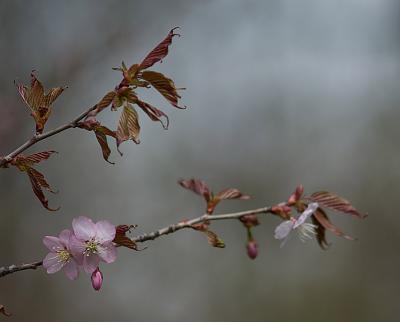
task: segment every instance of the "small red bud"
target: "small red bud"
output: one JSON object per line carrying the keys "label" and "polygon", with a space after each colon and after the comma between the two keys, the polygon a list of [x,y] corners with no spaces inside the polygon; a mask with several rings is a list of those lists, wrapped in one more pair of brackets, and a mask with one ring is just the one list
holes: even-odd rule
{"label": "small red bud", "polygon": [[254,260],[257,257],[258,253],[258,245],[256,241],[254,240],[249,240],[247,244],[247,253],[249,257],[249,258]]}
{"label": "small red bud", "polygon": [[298,185],[300,186],[297,186],[295,192],[290,196],[288,200],[287,205],[291,206],[295,204],[296,204],[297,201],[299,201],[304,192],[304,187],[302,185]]}
{"label": "small red bud", "polygon": [[92,285],[94,289],[94,290],[99,291],[102,285],[103,279],[103,275],[99,269],[98,267],[92,274],[91,277]]}
{"label": "small red bud", "polygon": [[259,224],[259,222],[257,216],[253,214],[249,214],[251,215],[245,215],[240,217],[239,220],[243,223],[245,227],[250,228],[254,226],[260,225]]}

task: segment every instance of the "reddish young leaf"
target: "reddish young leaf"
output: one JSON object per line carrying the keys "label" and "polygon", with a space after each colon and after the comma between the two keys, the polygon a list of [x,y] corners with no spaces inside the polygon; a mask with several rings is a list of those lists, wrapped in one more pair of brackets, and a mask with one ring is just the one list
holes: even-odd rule
{"label": "reddish young leaf", "polygon": [[193,179],[187,180],[179,180],[178,183],[183,187],[203,196],[207,203],[207,208],[206,210],[208,214],[212,214],[215,208],[221,200],[232,199],[240,199],[245,200],[251,198],[248,196],[243,194],[237,189],[232,188],[223,190],[214,196],[207,186],[204,181],[197,179]]}
{"label": "reddish young leaf", "polygon": [[116,96],[116,92],[115,91],[111,91],[105,95],[100,102],[96,104],[96,114],[100,113],[103,109],[107,108],[113,101],[115,96]]}
{"label": "reddish young leaf", "polygon": [[[135,103],[148,115],[151,120],[155,121],[159,121],[162,125],[164,129],[168,129],[169,123],[169,119],[167,115],[163,112],[155,107],[145,102],[138,100]],[[161,118],[165,118],[166,122],[165,124]]]}
{"label": "reddish young leaf", "polygon": [[141,78],[148,82],[162,95],[174,106],[181,109],[187,108],[178,106],[178,101],[181,97],[177,92],[177,90],[173,81],[162,74],[154,71],[145,71],[141,73]]}
{"label": "reddish young leaf", "polygon": [[5,305],[0,304],[0,313],[8,317],[10,317],[12,314],[8,312],[4,306]]}
{"label": "reddish young leaf", "polygon": [[211,193],[208,187],[204,181],[197,179],[191,178],[193,179],[186,180],[182,179],[177,182],[182,186],[182,187],[192,191],[195,193],[200,195],[204,197],[204,198],[207,202],[210,201],[211,197]]}
{"label": "reddish young leaf", "polygon": [[24,157],[23,158],[25,163],[27,163],[31,165],[34,164],[39,163],[44,160],[48,159],[52,154],[57,153],[56,151],[50,150],[51,151],[46,151],[40,152]]}
{"label": "reddish young leaf", "polygon": [[367,216],[362,214],[352,206],[350,202],[343,198],[332,193],[324,191],[314,192],[310,197],[306,198],[311,201],[317,202],[322,206],[336,211],[350,214],[360,218],[366,217]]}
{"label": "reddish young leaf", "polygon": [[215,197],[221,200],[235,199],[246,200],[250,199],[250,196],[248,195],[243,194],[237,189],[233,188],[229,188],[219,192]]}
{"label": "reddish young leaf", "polygon": [[47,182],[43,174],[38,171],[32,167],[32,164],[38,163],[46,159],[52,155],[55,151],[46,151],[38,153],[26,157],[21,154],[14,158],[11,162],[11,164],[18,168],[22,172],[26,172],[28,176],[31,183],[32,189],[35,194],[39,200],[45,208],[51,211],[55,211],[60,208],[53,209],[48,206],[48,201],[43,192],[42,189],[46,189],[48,191],[52,193],[56,193],[56,191],[53,191],[50,186]]}
{"label": "reddish young leaf", "polygon": [[138,119],[138,115],[136,111],[130,104],[126,104],[121,114],[117,131],[116,132],[117,147],[121,155],[122,155],[119,149],[121,143],[130,139],[137,144],[141,143],[138,138],[140,130],[139,122]]}
{"label": "reddish young leaf", "polygon": [[16,84],[18,90],[22,98],[31,110],[31,114],[35,121],[36,125],[36,133],[43,133],[44,126],[48,119],[51,113],[51,105],[65,89],[66,87],[51,88],[45,96],[43,87],[39,80],[36,77],[32,71],[31,76],[31,87],[29,88],[22,84]]}
{"label": "reddish young leaf", "polygon": [[216,206],[223,200],[236,199],[247,200],[251,197],[250,196],[242,194],[238,189],[233,188],[229,188],[219,192],[218,194],[214,196],[208,201],[207,206],[207,213],[211,215],[214,211]]}
{"label": "reddish young leaf", "polygon": [[43,175],[43,174],[32,168],[28,168],[27,173],[31,183],[33,191],[39,200],[46,209],[50,211],[56,211],[60,209],[60,207],[56,208],[50,208],[48,204],[48,201],[43,192],[42,187],[50,192],[54,193],[46,181]]}
{"label": "reddish young leaf", "polygon": [[169,46],[172,42],[172,38],[175,36],[180,36],[179,34],[175,34],[174,31],[177,27],[173,29],[172,29],[164,40],[155,47],[143,60],[137,69],[142,70],[152,66],[153,65],[157,62],[160,61],[167,56],[168,52],[168,48]]}
{"label": "reddish young leaf", "polygon": [[115,237],[113,241],[116,244],[120,246],[126,247],[134,250],[138,250],[136,244],[133,240],[126,236],[127,231],[129,233],[131,228],[135,228],[137,226],[133,225],[120,225],[116,227],[116,233]]}
{"label": "reddish young leaf", "polygon": [[114,238],[113,242],[120,246],[126,247],[127,248],[132,249],[137,251],[138,249],[136,244],[133,240],[126,236],[116,235],[115,240]]}
{"label": "reddish young leaf", "polygon": [[78,122],[78,127],[84,129],[88,131],[93,131],[95,134],[97,140],[102,150],[103,157],[108,163],[113,164],[115,163],[109,161],[108,159],[111,153],[111,150],[108,145],[107,136],[111,137],[116,138],[116,134],[115,131],[113,131],[104,126],[103,126],[96,120],[94,116],[92,116],[84,120],[83,122]]}
{"label": "reddish young leaf", "polygon": [[109,157],[111,153],[111,150],[108,144],[107,137],[105,133],[101,131],[95,130],[95,135],[98,142],[101,148],[104,160],[111,164],[115,164],[107,159],[109,158]]}
{"label": "reddish young leaf", "polygon": [[325,235],[326,230],[324,226],[316,219],[314,215],[312,215],[311,218],[313,223],[316,227],[316,239],[320,247],[324,250],[325,250],[331,245],[327,242],[326,237],[326,233]]}
{"label": "reddish young leaf", "polygon": [[[317,211],[311,216],[324,228],[330,231],[336,235],[344,238],[350,240],[354,240],[354,238],[344,234],[340,229],[333,224],[332,224],[327,215],[322,208],[318,208]],[[327,244],[326,241],[323,243]],[[317,237],[318,239],[318,234]]]}
{"label": "reddish young leaf", "polygon": [[27,171],[28,175],[33,177],[36,182],[40,185],[40,187],[45,189],[50,192],[54,194],[58,192],[53,190],[52,190],[50,186],[45,179],[44,175],[32,167],[29,167]]}

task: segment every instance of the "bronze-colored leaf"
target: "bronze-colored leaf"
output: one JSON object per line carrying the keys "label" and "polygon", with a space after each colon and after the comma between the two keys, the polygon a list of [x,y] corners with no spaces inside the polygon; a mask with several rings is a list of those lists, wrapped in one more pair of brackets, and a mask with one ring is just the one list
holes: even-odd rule
{"label": "bronze-colored leaf", "polygon": [[233,188],[229,188],[219,192],[219,193],[211,198],[207,203],[207,213],[211,215],[214,211],[216,207],[222,200],[237,199],[246,200],[250,199],[250,196],[242,194],[238,189]]}
{"label": "bronze-colored leaf", "polygon": [[136,143],[140,143],[139,139],[138,139],[140,128],[138,119],[138,115],[135,109],[129,104],[125,104],[122,112],[120,118],[118,128],[116,132],[117,148],[121,155],[123,154],[119,150],[119,146],[121,143],[130,139]]}
{"label": "bronze-colored leaf", "polygon": [[225,244],[223,240],[218,237],[215,233],[209,230],[206,230],[204,233],[206,234],[209,244],[213,246],[213,247],[220,248],[225,248]]}
{"label": "bronze-colored leaf", "polygon": [[106,134],[100,131],[95,131],[95,135],[98,142],[101,148],[104,160],[111,164],[115,164],[107,159],[109,158],[109,157],[111,153],[111,149],[109,147]]}
{"label": "bronze-colored leaf", "polygon": [[138,250],[137,245],[133,240],[126,236],[116,236],[114,240],[114,244],[115,243],[120,246],[126,247],[134,250]]}
{"label": "bronze-colored leaf", "polygon": [[31,87],[29,88],[22,84],[16,84],[18,90],[21,96],[24,101],[28,106],[30,108],[31,114],[35,121],[36,125],[36,133],[43,133],[44,126],[48,119],[51,113],[51,105],[66,88],[67,87],[59,87],[50,89],[47,95],[45,95],[43,87],[32,71],[31,76]]}
{"label": "bronze-colored leaf", "polygon": [[32,168],[28,168],[27,173],[32,186],[32,189],[35,194],[39,200],[46,209],[50,211],[56,211],[60,209],[60,207],[56,208],[50,208],[48,204],[48,200],[45,196],[42,190],[42,188],[54,193],[51,189],[49,185],[42,174],[36,170]]}
{"label": "bronze-colored leaf", "polygon": [[178,106],[178,100],[182,97],[178,93],[173,81],[162,74],[154,71],[145,71],[141,73],[141,77],[148,82],[162,95],[174,106],[181,109],[187,108]]}
{"label": "bronze-colored leaf", "polygon": [[48,201],[44,194],[42,188],[52,193],[56,193],[56,191],[52,190],[50,186],[47,182],[43,174],[38,171],[32,167],[33,164],[38,163],[44,160],[49,158],[55,151],[45,151],[39,153],[33,154],[27,157],[26,157],[21,154],[11,160],[10,164],[16,167],[22,172],[26,172],[31,183],[32,189],[35,194],[39,200],[45,208],[51,211],[55,211],[60,208],[53,209],[48,206]]}
{"label": "bronze-colored leaf", "polygon": [[50,150],[51,151],[46,151],[40,152],[24,157],[23,156],[24,162],[31,164],[30,165],[34,164],[39,163],[44,160],[48,159],[52,154],[57,153],[56,151]]}
{"label": "bronze-colored leaf", "polygon": [[326,230],[324,226],[316,219],[314,215],[312,215],[311,218],[313,223],[316,227],[316,239],[320,247],[324,250],[325,250],[331,245],[327,242],[326,237]]}
{"label": "bronze-colored leaf", "polygon": [[362,214],[356,209],[353,207],[349,201],[335,194],[325,191],[314,192],[310,197],[306,198],[312,201],[319,203],[319,205],[336,211],[345,213],[353,215],[357,217],[362,218],[366,217],[366,215]]}
{"label": "bronze-colored leaf", "polygon": [[45,101],[45,106],[50,106],[58,97],[65,89],[65,87],[59,87],[55,88],[51,88],[48,93],[45,97],[44,103]]}
{"label": "bronze-colored leaf", "polygon": [[4,305],[0,304],[0,313],[8,317],[10,317],[12,314],[7,311]]}
{"label": "bronze-colored leaf", "polygon": [[250,199],[250,196],[242,193],[237,189],[233,188],[229,188],[219,192],[215,197],[221,200],[234,199],[246,200]]}
{"label": "bronze-colored leaf", "polygon": [[[149,117],[151,120],[155,121],[159,121],[162,125],[164,129],[168,129],[169,123],[169,119],[167,115],[165,113],[153,106],[148,103],[138,100],[137,99],[136,103]],[[166,122],[165,124],[162,118],[165,118]]]}
{"label": "bronze-colored leaf", "polygon": [[47,182],[43,174],[38,171],[32,167],[30,167],[27,171],[27,172],[29,176],[33,176],[35,179],[35,180],[40,186],[41,187],[54,194],[58,192],[56,191],[54,191]]}
{"label": "bronze-colored leaf", "polygon": [[153,65],[157,62],[160,61],[167,56],[168,52],[168,48],[169,46],[172,42],[172,38],[175,36],[180,36],[179,34],[175,34],[174,31],[178,28],[173,28],[169,33],[166,38],[153,49],[143,60],[137,69],[142,70],[152,66]]}
{"label": "bronze-colored leaf", "polygon": [[325,212],[322,208],[318,208],[314,214],[312,215],[325,229],[330,231],[336,235],[344,238],[350,240],[354,240],[354,238],[344,234],[341,229],[340,229],[333,224],[332,223]]}
{"label": "bronze-colored leaf", "polygon": [[111,151],[108,144],[107,137],[108,136],[115,138],[116,138],[116,133],[106,127],[101,125],[99,121],[97,121],[95,117],[91,116],[83,121],[78,123],[78,127],[84,129],[88,131],[93,131],[95,134],[97,140],[102,150],[103,157],[108,163],[113,164],[115,163],[109,161],[108,159],[111,153]]}
{"label": "bronze-colored leaf", "polygon": [[138,250],[136,244],[133,240],[126,236],[127,231],[129,233],[131,228],[135,228],[137,226],[133,225],[120,225],[116,227],[116,233],[115,237],[113,241],[116,244],[120,246],[126,247],[134,250]]}
{"label": "bronze-colored leaf", "polygon": [[180,185],[184,188],[192,191],[195,193],[200,195],[204,197],[204,199],[208,202],[211,198],[211,193],[208,187],[205,182],[199,179],[191,178],[193,179],[186,180],[182,179],[178,181],[179,185]]}
{"label": "bronze-colored leaf", "polygon": [[96,104],[96,114],[100,113],[103,109],[107,108],[113,101],[115,96],[116,96],[116,92],[115,91],[111,91],[105,95],[101,100],[100,102]]}

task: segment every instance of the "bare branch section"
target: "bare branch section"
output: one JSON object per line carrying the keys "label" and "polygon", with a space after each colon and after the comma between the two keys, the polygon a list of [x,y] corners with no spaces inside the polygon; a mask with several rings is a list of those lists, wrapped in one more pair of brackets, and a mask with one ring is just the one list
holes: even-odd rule
{"label": "bare branch section", "polygon": [[70,122],[60,126],[50,131],[40,134],[35,135],[30,139],[13,151],[6,156],[0,159],[0,168],[4,167],[15,157],[32,146],[41,141],[62,132],[68,129],[77,127],[79,122],[83,119],[92,111],[96,109],[97,105],[96,104],[78,116]]}
{"label": "bare branch section", "polygon": [[[271,213],[272,207],[264,207],[240,212],[223,214],[213,215],[205,214],[199,217],[186,221],[182,221],[178,223],[174,224],[168,226],[152,232],[143,234],[131,239],[137,243],[142,243],[147,241],[154,240],[162,236],[177,232],[177,231],[188,228],[193,229],[193,225],[214,221],[221,220],[228,220],[239,219],[244,216],[248,215],[252,215],[263,214]],[[26,264],[18,265],[11,265],[7,267],[0,267],[0,278],[10,274],[25,270],[36,269],[42,265],[42,261],[37,261],[35,262]]]}
{"label": "bare branch section", "polygon": [[42,261],[37,261],[35,262],[26,264],[16,265],[11,265],[7,267],[1,267],[0,270],[0,277],[6,276],[6,275],[14,273],[20,271],[31,269],[36,269],[40,266],[42,266]]}

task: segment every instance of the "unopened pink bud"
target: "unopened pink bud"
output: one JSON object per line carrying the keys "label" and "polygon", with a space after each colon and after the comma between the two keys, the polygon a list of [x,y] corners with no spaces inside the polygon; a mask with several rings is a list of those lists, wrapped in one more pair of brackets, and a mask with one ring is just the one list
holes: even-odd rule
{"label": "unopened pink bud", "polygon": [[93,288],[97,291],[99,291],[102,285],[103,279],[103,275],[101,271],[100,271],[98,267],[92,274],[91,277],[92,284]]}
{"label": "unopened pink bud", "polygon": [[255,259],[257,257],[258,253],[258,246],[255,240],[249,240],[247,244],[247,253],[250,259]]}
{"label": "unopened pink bud", "polygon": [[289,198],[287,204],[287,205],[291,206],[295,205],[297,201],[299,201],[304,192],[304,187],[301,185],[300,184]]}

